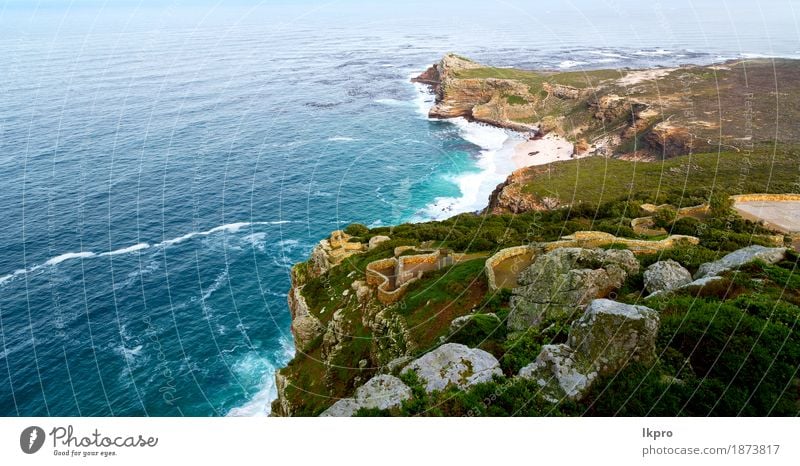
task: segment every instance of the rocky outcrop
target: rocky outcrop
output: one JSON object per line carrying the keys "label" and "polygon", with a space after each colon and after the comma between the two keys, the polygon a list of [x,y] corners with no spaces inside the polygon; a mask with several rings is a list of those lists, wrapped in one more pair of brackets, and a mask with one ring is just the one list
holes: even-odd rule
{"label": "rocky outcrop", "polygon": [[550,95],[562,99],[579,99],[588,94],[587,89],[581,89],[574,87],[560,84],[545,82],[541,85],[543,90]]}
{"label": "rocky outcrop", "polygon": [[758,260],[771,264],[779,262],[785,258],[786,254],[786,248],[770,248],[758,245],[752,245],[730,253],[719,260],[701,265],[694,277],[696,279],[704,278],[717,275],[735,269],[752,262]]}
{"label": "rocky outcrop", "polygon": [[691,134],[687,128],[662,122],[654,126],[644,137],[645,144],[654,152],[666,158],[692,153],[696,147],[696,141],[694,135]]}
{"label": "rocky outcrop", "polygon": [[502,372],[497,359],[488,352],[478,349],[473,349],[461,344],[449,343],[441,346],[410,363],[401,373],[415,371],[418,377],[424,382],[426,391],[431,392],[445,389],[451,385],[460,388],[465,388],[475,384],[491,381],[494,375],[501,376]]}
{"label": "rocky outcrop", "polygon": [[[531,115],[532,105],[527,101],[531,98],[529,87],[521,82],[501,77],[479,78],[464,78],[459,75],[462,71],[484,67],[465,58],[452,54],[446,54],[439,63],[432,66],[411,81],[430,85],[436,96],[436,102],[429,112],[430,118],[450,118],[461,117],[519,131],[531,131],[535,127],[513,120]],[[514,96],[510,102],[508,96]]]}
{"label": "rocky outcrop", "polygon": [[288,303],[291,315],[291,330],[294,337],[296,348],[304,350],[314,339],[323,334],[324,327],[318,319],[310,313],[305,299],[302,294],[302,287],[298,286],[293,286],[288,295]]}
{"label": "rocky outcrop", "polygon": [[539,324],[549,318],[562,318],[570,316],[593,299],[605,297],[622,285],[629,274],[638,272],[639,264],[632,252],[625,250],[610,250],[575,248],[557,249],[537,257],[533,264],[520,275],[518,280],[523,286],[514,289],[510,303],[511,311],[508,318],[509,330],[520,331]]}
{"label": "rocky outcrop", "polygon": [[545,345],[534,362],[522,368],[519,373],[520,377],[536,381],[542,388],[545,398],[553,402],[565,399],[580,400],[599,376],[614,374],[633,361],[649,363],[655,359],[655,341],[659,323],[659,316],[655,310],[642,306],[629,305],[605,299],[598,299],[589,303],[582,317],[572,323],[567,344]]}
{"label": "rocky outcrop", "polygon": [[354,397],[341,399],[321,414],[322,417],[346,417],[354,415],[361,408],[384,410],[399,407],[403,401],[410,399],[412,395],[411,389],[399,379],[391,375],[383,374],[372,378],[366,383],[355,390]]}
{"label": "rocky outcrop", "polygon": [[691,282],[692,278],[691,273],[677,262],[673,260],[666,260],[657,262],[649,266],[644,273],[644,285],[646,290],[650,293],[660,292],[672,290],[678,288]]}

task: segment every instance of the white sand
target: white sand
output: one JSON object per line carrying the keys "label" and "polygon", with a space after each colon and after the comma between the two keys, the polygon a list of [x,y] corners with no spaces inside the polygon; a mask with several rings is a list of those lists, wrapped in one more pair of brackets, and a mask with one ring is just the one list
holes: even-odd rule
{"label": "white sand", "polygon": [[640,83],[646,81],[654,81],[676,70],[678,68],[655,68],[657,69],[652,69],[631,71],[621,78],[616,81],[617,85],[628,86]]}
{"label": "white sand", "polygon": [[546,135],[540,139],[530,140],[526,140],[516,145],[512,159],[517,169],[531,166],[548,164],[552,162],[572,159],[573,149],[573,144],[564,138],[551,133]]}

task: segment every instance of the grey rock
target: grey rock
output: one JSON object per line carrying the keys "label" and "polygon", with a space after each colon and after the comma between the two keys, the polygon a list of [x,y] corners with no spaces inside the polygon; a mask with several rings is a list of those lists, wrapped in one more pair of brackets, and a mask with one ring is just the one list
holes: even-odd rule
{"label": "grey rock", "polygon": [[769,248],[758,245],[752,245],[730,253],[719,260],[707,263],[701,265],[694,277],[696,279],[717,275],[724,272],[738,268],[756,260],[761,260],[770,264],[778,263],[785,258],[786,252],[786,248]]}
{"label": "grey rock", "polygon": [[616,373],[631,361],[651,362],[655,357],[655,339],[659,323],[657,311],[643,306],[635,306],[604,299],[595,299],[588,305],[582,317],[572,324],[567,344],[545,345],[535,361],[520,370],[519,377],[535,380],[541,388],[544,398],[554,402],[564,399],[580,400],[597,377]]}
{"label": "grey rock", "polygon": [[426,391],[431,392],[444,389],[451,385],[463,388],[479,383],[491,381],[494,375],[502,375],[499,363],[490,353],[479,349],[473,349],[461,344],[447,343],[417,359],[404,368],[402,374],[413,370],[425,384]]}
{"label": "grey rock", "polygon": [[666,260],[657,262],[649,266],[644,273],[644,285],[646,290],[650,293],[668,291],[678,288],[691,282],[692,278],[691,273],[677,262],[673,260]]}
{"label": "grey rock", "polygon": [[353,416],[360,408],[383,409],[388,409],[400,406],[402,402],[411,398],[412,394],[411,389],[399,379],[391,375],[383,374],[372,378],[356,390],[353,398],[342,398],[320,415],[324,417],[342,417]]}
{"label": "grey rock", "polygon": [[403,367],[414,359],[410,356],[403,356],[393,359],[386,364],[386,371],[393,372]]}
{"label": "grey rock", "polygon": [[372,294],[371,287],[367,286],[365,282],[360,280],[356,280],[351,284],[351,288],[355,291],[356,296],[359,303],[363,303],[369,300]]}
{"label": "grey rock", "polygon": [[581,307],[594,299],[608,296],[612,291],[621,287],[628,275],[638,272],[640,265],[630,250],[611,250],[576,248],[560,248],[539,256],[531,266],[520,274],[518,279],[522,286],[515,288],[511,300],[511,310],[508,320],[509,329],[517,331],[538,325],[547,318],[566,318],[580,311]]}
{"label": "grey rock", "polygon": [[643,306],[626,304],[606,299],[596,299],[590,303],[581,317],[573,323],[569,334],[568,345],[592,364],[600,375],[615,373],[631,361],[650,362],[654,360],[656,335],[659,325],[659,316],[656,310]]}
{"label": "grey rock", "polygon": [[[500,326],[501,320],[497,315],[493,313],[488,313],[484,314],[471,314],[455,318],[451,322],[449,330],[450,330],[450,333],[454,333],[477,318],[490,319],[497,322],[495,323]],[[476,317],[481,316],[483,317]]]}
{"label": "grey rock", "polygon": [[542,390],[543,395],[548,401],[555,402],[565,398],[572,399],[581,399],[596,375],[589,367],[585,367],[577,360],[574,350],[568,346],[563,344],[544,345],[536,361],[522,368],[519,373],[520,377],[537,381]]}

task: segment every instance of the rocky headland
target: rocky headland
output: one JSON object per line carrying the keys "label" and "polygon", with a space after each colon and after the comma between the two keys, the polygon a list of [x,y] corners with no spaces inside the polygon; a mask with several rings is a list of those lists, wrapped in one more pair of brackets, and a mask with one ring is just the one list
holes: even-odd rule
{"label": "rocky headland", "polygon": [[[276,376],[278,396],[271,407],[273,416],[438,415],[798,414],[800,406],[796,368],[800,362],[800,336],[793,324],[800,316],[800,284],[792,273],[798,262],[791,236],[738,216],[727,196],[755,192],[796,192],[796,130],[778,122],[794,118],[795,106],[774,103],[800,92],[796,61],[733,61],[718,65],[646,70],[604,70],[564,73],[491,68],[451,53],[413,80],[430,86],[436,95],[431,118],[461,117],[528,134],[525,149],[556,146],[534,144],[549,137],[562,149],[569,142],[570,154],[521,153],[544,164],[526,163],[495,190],[483,214],[465,214],[445,221],[372,228],[355,224],[319,242],[308,261],[293,266],[289,302],[297,354]],[[767,370],[773,379],[765,386],[738,380],[742,373],[763,375]],[[765,158],[763,142],[779,141],[782,155]],[[732,174],[744,165],[750,170],[743,182]],[[727,363],[742,369],[732,373],[723,368]],[[634,169],[638,161],[659,161]],[[737,343],[728,346],[733,331]]]}

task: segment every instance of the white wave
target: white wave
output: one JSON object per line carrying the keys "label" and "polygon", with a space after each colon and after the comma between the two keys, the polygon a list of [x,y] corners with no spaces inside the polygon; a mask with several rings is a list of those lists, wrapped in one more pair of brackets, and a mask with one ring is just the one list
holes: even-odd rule
{"label": "white wave", "polygon": [[288,239],[280,241],[277,245],[279,250],[284,251],[290,251],[294,248],[299,245],[299,241],[295,239]]}
{"label": "white wave", "polygon": [[228,280],[228,269],[226,268],[220,272],[213,283],[207,288],[202,296],[202,301],[204,302],[210,298],[212,294],[219,290]]}
{"label": "white wave", "polygon": [[613,52],[601,51],[589,51],[590,54],[602,56],[612,58],[619,58],[617,59],[627,58],[625,55]]}
{"label": "white wave", "polygon": [[492,191],[515,169],[512,159],[514,147],[520,140],[521,136],[506,130],[479,123],[468,122],[462,118],[449,120],[459,128],[461,137],[481,148],[476,164],[477,172],[468,172],[452,176],[447,180],[456,184],[460,192],[460,197],[439,197],[413,217],[411,221],[441,220],[461,213],[478,211],[484,208]]}
{"label": "white wave", "polygon": [[644,56],[664,56],[673,54],[674,52],[667,50],[659,48],[654,50],[641,50],[634,52],[635,55]]}
{"label": "white wave", "polygon": [[151,246],[147,243],[139,243],[130,247],[122,248],[114,251],[106,252],[99,255],[101,256],[113,256],[127,254],[138,251],[144,250],[149,248]]}
{"label": "white wave", "polygon": [[247,235],[241,239],[243,241],[250,244],[252,248],[256,249],[264,253],[266,247],[265,243],[266,239],[266,233],[262,232],[258,232]]}
{"label": "white wave", "polygon": [[44,266],[52,266],[57,265],[65,261],[73,259],[82,259],[95,257],[97,255],[95,253],[88,251],[82,251],[84,252],[70,253],[66,253],[52,258],[48,260],[44,263]]}
{"label": "white wave", "polygon": [[335,136],[327,139],[328,141],[333,142],[347,142],[358,141],[359,139],[343,136]]}
{"label": "white wave", "polygon": [[[428,119],[430,110],[435,104],[435,96],[427,85],[414,82],[413,85],[416,92],[416,96],[413,103],[416,107],[419,114],[426,119]],[[422,72],[413,72],[408,77],[409,80],[419,75]]]}
{"label": "white wave", "polygon": [[272,401],[277,397],[277,391],[275,386],[274,375],[277,367],[283,367],[293,358],[295,353],[293,343],[283,336],[280,340],[281,348],[275,351],[268,357],[263,357],[254,352],[247,353],[244,357],[235,363],[232,368],[242,381],[246,383],[257,379],[259,390],[243,404],[228,411],[225,416],[236,417],[249,417],[266,416],[270,414]]}
{"label": "white wave", "polygon": [[227,233],[236,233],[247,227],[263,225],[280,225],[293,222],[289,220],[279,220],[277,221],[243,222],[232,223],[219,226],[210,229],[206,231],[188,233],[181,236],[152,245],[148,243],[140,243],[127,247],[98,254],[90,251],[72,252],[61,254],[51,258],[41,264],[34,265],[26,269],[19,269],[10,274],[0,277],[0,287],[22,275],[29,274],[39,270],[45,267],[52,267],[73,259],[87,259],[101,257],[115,256],[127,254],[151,248],[164,248],[178,244],[198,236],[208,236],[213,234],[222,232]]}
{"label": "white wave", "polygon": [[120,346],[116,347],[115,346],[114,351],[125,359],[127,365],[136,367],[141,360],[143,345],[138,345],[132,348],[129,348],[123,345]]}
{"label": "white wave", "polygon": [[375,99],[374,102],[380,104],[390,106],[410,106],[415,105],[414,102],[403,101],[395,99],[389,98],[383,98],[381,99]]}
{"label": "white wave", "polygon": [[28,270],[23,269],[19,269],[14,272],[0,278],[0,286],[9,281],[10,281],[23,274],[28,273]]}
{"label": "white wave", "polygon": [[561,61],[558,65],[558,68],[565,69],[571,68],[582,65],[586,65],[589,63],[584,61],[568,60],[563,60],[565,61]]}

